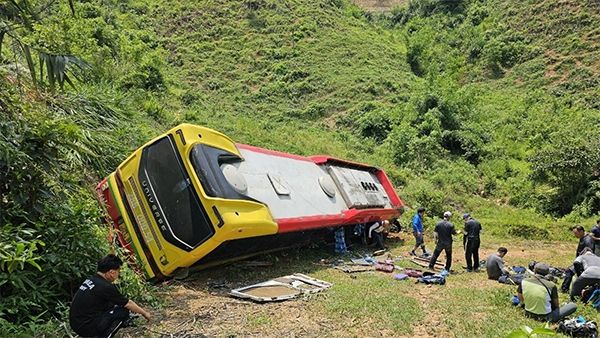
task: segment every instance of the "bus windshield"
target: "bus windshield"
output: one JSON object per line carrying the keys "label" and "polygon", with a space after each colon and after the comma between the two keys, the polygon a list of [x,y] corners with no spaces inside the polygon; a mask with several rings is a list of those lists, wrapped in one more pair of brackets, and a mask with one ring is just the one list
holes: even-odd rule
{"label": "bus windshield", "polygon": [[139,172],[139,179],[146,199],[150,207],[152,215],[166,240],[177,247],[189,251],[211,237],[214,233],[214,228],[202,205],[186,171],[172,138],[168,136],[155,142],[143,150]]}

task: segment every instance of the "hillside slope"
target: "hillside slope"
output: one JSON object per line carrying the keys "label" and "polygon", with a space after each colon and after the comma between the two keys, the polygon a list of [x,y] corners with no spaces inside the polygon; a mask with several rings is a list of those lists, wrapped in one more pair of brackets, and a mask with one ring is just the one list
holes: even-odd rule
{"label": "hillside slope", "polygon": [[[474,212],[484,223],[490,234],[498,237],[565,238],[567,225],[588,220],[600,211],[600,118],[598,85],[600,13],[597,1],[418,0],[377,16],[343,0],[245,0],[225,1],[108,0],[101,3],[75,2],[74,14],[66,2],[30,2],[34,10],[0,3],[2,37],[0,44],[0,229],[0,277],[0,335],[12,336],[34,317],[61,316],[62,307],[81,278],[92,271],[95,258],[109,248],[98,225],[101,215],[91,188],[146,140],[183,121],[215,128],[239,142],[306,155],[323,153],[384,167],[408,205],[406,217],[419,205],[429,209],[428,227],[444,209]],[[55,55],[77,56],[86,61],[84,81],[58,91],[37,61]],[[152,302],[152,296],[129,273],[125,275],[130,294]],[[25,45],[35,56],[28,65]],[[33,85],[29,65],[39,75]]]}

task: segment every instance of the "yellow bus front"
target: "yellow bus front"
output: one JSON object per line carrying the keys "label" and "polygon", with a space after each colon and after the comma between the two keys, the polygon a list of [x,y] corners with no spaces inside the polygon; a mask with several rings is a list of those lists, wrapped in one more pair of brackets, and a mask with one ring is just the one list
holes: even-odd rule
{"label": "yellow bus front", "polygon": [[241,155],[232,140],[220,133],[210,129],[188,124],[182,124],[149,142],[135,152],[119,166],[116,173],[107,178],[115,206],[122,219],[119,231],[126,232],[140,267],[149,278],[160,278],[171,275],[176,269],[190,266],[213,251],[224,242],[238,239],[275,234],[279,228],[265,205],[240,193],[225,180],[220,166],[241,161]]}

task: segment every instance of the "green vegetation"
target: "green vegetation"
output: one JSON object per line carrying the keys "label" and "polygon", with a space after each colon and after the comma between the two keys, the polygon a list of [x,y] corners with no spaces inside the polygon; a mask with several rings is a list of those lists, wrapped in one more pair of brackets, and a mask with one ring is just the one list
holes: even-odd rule
{"label": "green vegetation", "polygon": [[[252,0],[224,1],[106,0],[99,3],[89,1],[13,0],[0,3],[0,337],[44,331],[56,334],[57,327],[41,324],[52,318],[64,318],[65,305],[82,278],[93,270],[96,259],[110,249],[99,226],[102,215],[94,199],[93,186],[136,148],[157,133],[184,121],[215,128],[239,142],[306,155],[322,153],[381,166],[388,172],[408,206],[403,222],[418,205],[429,209],[428,226],[444,210],[471,211],[481,219],[490,238],[565,239],[572,222],[588,222],[600,212],[600,105],[599,61],[600,14],[592,1],[416,0],[385,14],[368,13],[344,0]],[[369,304],[346,302],[344,294],[363,286],[346,283],[325,307],[329,313],[372,311]],[[129,273],[121,285],[139,298],[149,288]],[[395,316],[400,324],[421,313],[414,307]],[[269,322],[259,315],[251,321],[259,328]],[[392,324],[393,331],[406,333],[404,325]],[[368,280],[373,288],[391,286]],[[411,303],[398,297],[392,303]],[[516,326],[501,328],[504,334]],[[145,302],[157,301],[147,295]]]}

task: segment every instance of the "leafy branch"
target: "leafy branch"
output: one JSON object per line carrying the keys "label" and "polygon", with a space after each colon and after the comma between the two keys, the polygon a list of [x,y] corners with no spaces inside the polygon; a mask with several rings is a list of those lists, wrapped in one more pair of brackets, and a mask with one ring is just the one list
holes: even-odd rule
{"label": "leafy branch", "polygon": [[[16,50],[22,55],[28,67],[32,82],[36,88],[44,87],[47,81],[50,91],[54,91],[58,85],[63,90],[65,82],[74,88],[73,78],[79,81],[83,81],[83,74],[89,67],[85,62],[76,56],[60,54],[55,54],[39,50],[24,42],[22,35],[32,33],[34,29],[34,23],[41,23],[43,15],[57,0],[52,0],[34,9],[28,0],[12,0],[0,5],[0,59],[2,55],[2,48],[7,36],[11,39]],[[72,16],[76,15],[73,0],[68,0]],[[38,62],[34,62],[36,54]],[[39,72],[39,79],[35,76]]]}

